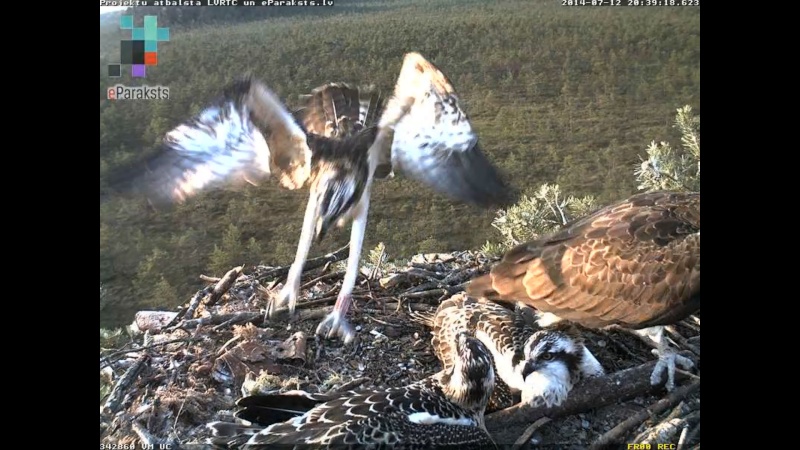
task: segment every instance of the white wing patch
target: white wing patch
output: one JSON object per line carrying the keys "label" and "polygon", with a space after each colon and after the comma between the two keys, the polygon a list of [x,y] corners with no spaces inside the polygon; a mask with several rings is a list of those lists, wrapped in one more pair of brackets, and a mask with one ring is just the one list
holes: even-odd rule
{"label": "white wing patch", "polygon": [[[460,109],[456,98],[453,94],[445,98],[440,98],[433,93],[427,92],[411,106],[409,113],[402,118],[395,126],[394,139],[392,150],[394,158],[406,151],[412,154],[416,148],[419,152],[428,154],[439,151],[449,152],[456,151],[463,152],[469,150],[478,139],[465,115]],[[420,157],[424,155],[420,154],[413,157]]]}
{"label": "white wing patch", "polygon": [[478,143],[478,138],[466,114],[461,107],[457,93],[445,75],[437,68],[417,53],[408,53],[405,57],[392,97],[387,103],[379,122],[380,132],[373,147],[391,154],[392,166],[411,178],[424,183],[435,190],[457,200],[485,207],[503,206],[513,203],[515,194],[501,178],[497,170],[482,152]]}
{"label": "white wing patch", "polygon": [[425,412],[417,412],[408,415],[408,420],[413,423],[417,424],[428,425],[439,424],[461,426],[476,426],[477,424],[473,419],[465,417],[441,417],[438,415]]}
{"label": "white wing patch", "polygon": [[185,169],[177,179],[172,195],[179,201],[216,182],[220,182],[232,175],[241,174],[248,183],[257,184],[259,179],[270,175],[270,152],[266,141],[261,133],[248,118],[249,110],[245,107],[241,114],[230,104],[223,107],[213,107],[203,111],[194,123],[180,125],[166,135],[165,142],[186,161],[195,162]]}
{"label": "white wing patch", "polygon": [[145,193],[153,203],[181,202],[211,185],[234,181],[256,184],[272,175],[280,175],[280,184],[289,189],[295,189],[305,184],[310,173],[311,154],[303,131],[274,93],[253,77],[244,77],[230,83],[213,103],[204,107],[201,112],[168,132],[158,152],[146,160],[147,170],[133,181],[133,190]]}

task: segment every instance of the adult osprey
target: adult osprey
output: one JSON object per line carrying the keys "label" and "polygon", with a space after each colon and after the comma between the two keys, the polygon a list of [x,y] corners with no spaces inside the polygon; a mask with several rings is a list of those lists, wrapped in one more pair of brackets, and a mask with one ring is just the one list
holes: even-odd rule
{"label": "adult osprey", "polygon": [[507,302],[520,301],[545,313],[592,328],[598,328],[615,325],[637,330],[650,336],[658,345],[659,362],[652,373],[651,382],[657,384],[665,367],[668,375],[667,389],[673,390],[675,363],[690,368],[692,361],[676,354],[663,337],[663,325],[676,323],[700,309],[700,193],[653,192],[639,194],[602,208],[587,216],[571,222],[559,231],[512,248],[488,274],[472,281],[467,288],[469,294]]}
{"label": "adult osprey", "polygon": [[328,337],[341,336],[347,344],[354,338],[354,332],[345,318],[358,272],[370,200],[370,186],[375,177],[386,177],[390,170],[397,170],[452,198],[484,207],[501,206],[514,201],[514,194],[481,151],[476,134],[450,82],[436,67],[417,53],[407,53],[393,92],[382,112],[379,96],[372,90],[355,88],[339,83],[330,83],[313,91],[303,109],[292,115],[268,87],[252,77],[241,79],[226,88],[220,99],[191,120],[169,132],[165,140],[165,151],[153,160],[143,183],[152,202],[182,201],[204,188],[227,181],[244,180],[253,184],[274,174],[286,189],[311,188],[295,259],[281,293],[268,306],[266,315],[271,316],[282,306],[294,313],[299,292],[302,270],[314,238],[321,239],[331,225],[353,221],[346,274],[333,311],[319,325],[316,332]]}
{"label": "adult osprey", "polygon": [[[212,422],[207,425],[213,433],[210,443],[223,448],[309,448],[390,448],[398,450],[423,450],[433,448],[483,449],[497,448],[485,428],[484,411],[495,384],[495,376],[489,351],[483,343],[464,332],[455,337],[456,359],[449,368],[406,386],[386,389],[362,389],[343,393],[313,394],[297,391],[280,394],[256,395],[242,398],[237,403],[242,409],[236,412],[236,417],[249,423]],[[284,419],[286,414],[295,414],[293,418],[275,423],[275,418]]]}
{"label": "adult osprey", "polygon": [[433,351],[445,369],[452,366],[457,356],[453,336],[462,332],[467,332],[483,342],[491,352],[497,377],[494,392],[487,408],[488,412],[498,409],[503,409],[513,404],[513,394],[520,393],[522,402],[537,406],[544,405],[548,407],[561,404],[578,381],[585,377],[604,375],[603,367],[585,346],[583,339],[575,327],[568,324],[559,324],[546,328],[539,328],[528,322],[518,305],[513,311],[489,300],[457,294],[441,303],[434,313],[412,312],[411,319],[431,328]]}

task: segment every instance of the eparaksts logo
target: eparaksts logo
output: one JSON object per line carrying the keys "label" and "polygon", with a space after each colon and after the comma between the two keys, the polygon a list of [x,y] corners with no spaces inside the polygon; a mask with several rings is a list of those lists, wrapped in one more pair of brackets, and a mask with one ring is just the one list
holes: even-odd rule
{"label": "eparaksts logo", "polygon": [[110,100],[165,100],[169,99],[169,88],[162,86],[149,86],[145,85],[141,86],[126,86],[118,84],[107,89],[107,98]]}

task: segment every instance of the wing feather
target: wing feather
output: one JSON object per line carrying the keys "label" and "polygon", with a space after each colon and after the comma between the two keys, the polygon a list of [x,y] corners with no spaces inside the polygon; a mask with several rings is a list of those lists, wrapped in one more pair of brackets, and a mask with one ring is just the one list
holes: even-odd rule
{"label": "wing feather", "polygon": [[156,204],[180,202],[206,188],[236,181],[246,181],[254,185],[274,174],[280,176],[280,184],[287,189],[297,189],[305,184],[310,174],[311,152],[307,145],[305,133],[275,94],[257,79],[249,76],[237,80],[225,87],[218,99],[207,106],[197,115],[168,132],[159,150],[147,161],[145,170],[131,185],[134,190],[142,191]]}
{"label": "wing feather", "polygon": [[301,96],[303,104],[294,114],[307,132],[329,138],[344,138],[355,134],[367,127],[376,124],[376,113],[381,105],[379,91],[371,86],[362,86],[356,87],[343,83],[327,83],[312,90],[310,94]]}
{"label": "wing feather", "polygon": [[392,97],[388,102],[379,122],[379,126],[384,132],[385,141],[379,138],[380,151],[390,154],[393,168],[451,198],[484,207],[504,206],[514,202],[516,194],[503,180],[498,171],[486,157],[479,144],[477,134],[462,107],[458,95],[450,82],[442,72],[418,53],[407,53],[405,57]]}

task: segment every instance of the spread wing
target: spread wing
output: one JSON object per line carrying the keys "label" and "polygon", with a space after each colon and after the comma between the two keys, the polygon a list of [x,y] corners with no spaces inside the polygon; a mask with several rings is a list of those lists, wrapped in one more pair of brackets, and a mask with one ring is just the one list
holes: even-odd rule
{"label": "spread wing", "polygon": [[311,152],[306,142],[306,135],[294,118],[274,93],[257,79],[249,76],[235,81],[226,87],[220,97],[194,117],[167,133],[160,151],[146,163],[147,167],[132,185],[134,190],[142,191],[155,203],[181,202],[205,188],[233,181],[244,181],[255,184],[273,174],[280,176],[280,184],[289,189],[302,188],[310,174]]}
{"label": "spread wing", "polygon": [[517,246],[508,252],[490,274],[474,280],[466,290],[473,295],[483,295],[497,300],[512,301],[520,300],[538,309],[590,327],[597,327],[615,324],[637,328],[666,324],[682,319],[700,308],[700,193],[656,192],[639,194],[599,210],[542,239]]}
{"label": "spread wing", "polygon": [[417,53],[407,53],[392,96],[388,101],[379,123],[382,132],[379,136],[377,145],[385,158],[390,158],[393,168],[451,198],[484,207],[501,206],[513,203],[517,195],[503,180],[498,171],[487,158],[481,149],[476,133],[461,105],[458,95],[450,82],[440,70]]}

